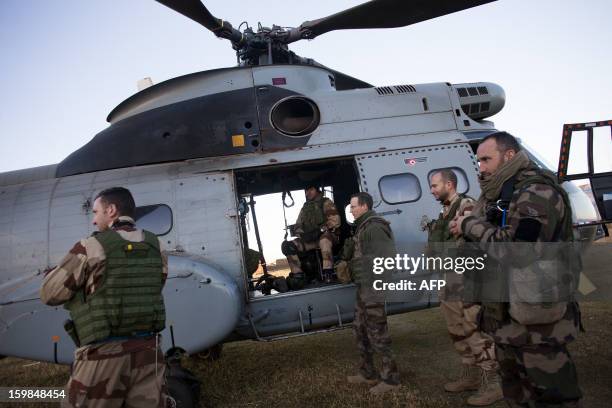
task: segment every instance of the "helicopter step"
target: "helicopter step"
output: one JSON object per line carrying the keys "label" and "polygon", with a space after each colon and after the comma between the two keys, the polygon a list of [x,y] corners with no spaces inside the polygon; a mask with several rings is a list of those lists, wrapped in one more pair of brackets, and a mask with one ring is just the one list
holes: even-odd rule
{"label": "helicopter step", "polygon": [[[337,315],[337,326],[330,327],[311,331],[306,331],[304,324],[305,315],[301,309],[298,312],[300,327],[300,331],[301,332],[287,335],[260,336],[255,324],[257,323],[249,313],[248,317],[249,323],[255,335],[255,340],[260,341],[267,342],[288,339],[291,338],[308,336],[313,334],[331,332],[345,329],[351,327],[351,324],[347,324],[343,323],[342,315],[340,309],[340,305],[335,304]],[[269,311],[265,311],[264,316],[257,319],[261,321],[261,318],[266,317]],[[310,313],[313,308],[309,305]]]}

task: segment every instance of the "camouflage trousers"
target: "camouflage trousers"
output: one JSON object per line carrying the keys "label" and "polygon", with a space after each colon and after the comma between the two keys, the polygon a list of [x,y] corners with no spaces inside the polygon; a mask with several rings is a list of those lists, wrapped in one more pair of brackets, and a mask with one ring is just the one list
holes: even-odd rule
{"label": "camouflage trousers", "polygon": [[80,348],[76,350],[71,376],[66,387],[66,395],[62,407],[118,407],[135,408],[162,407],[166,406],[165,366],[162,351],[156,348],[155,338],[118,341],[86,346]]}
{"label": "camouflage trousers", "polygon": [[[298,252],[304,252],[319,248],[320,249],[322,258],[323,269],[333,269],[333,253],[332,249],[334,244],[337,240],[337,236],[329,232],[325,232],[320,236],[318,241],[309,242],[305,242],[301,239],[297,238],[291,242],[296,246]],[[298,255],[289,255],[287,258],[290,269],[293,274],[302,272],[300,261]]]}
{"label": "camouflage trousers", "polygon": [[475,304],[467,305],[461,301],[455,300],[453,301],[441,301],[440,308],[447,324],[447,328],[455,349],[461,357],[462,364],[473,366],[477,366],[486,371],[497,371],[498,364],[495,358],[495,344],[492,338],[479,330],[477,319],[481,307]]}
{"label": "camouflage trousers", "polygon": [[[384,303],[380,302],[371,302],[363,299],[362,291],[358,289],[357,294],[354,319],[353,324],[353,331],[356,338],[357,344],[360,354],[360,372],[364,377],[369,379],[380,378],[381,380],[390,384],[399,384],[399,373],[396,362],[391,349],[391,340],[388,328]],[[373,358],[374,352],[379,353],[382,357],[382,366],[379,374],[375,367]]]}
{"label": "camouflage trousers", "polygon": [[512,406],[537,408],[560,407],[579,407],[579,400],[583,396],[578,386],[576,368],[568,351],[566,345],[557,345],[539,344],[520,346],[512,346],[505,344],[496,344],[496,352],[502,378],[502,386],[504,398],[512,402]]}

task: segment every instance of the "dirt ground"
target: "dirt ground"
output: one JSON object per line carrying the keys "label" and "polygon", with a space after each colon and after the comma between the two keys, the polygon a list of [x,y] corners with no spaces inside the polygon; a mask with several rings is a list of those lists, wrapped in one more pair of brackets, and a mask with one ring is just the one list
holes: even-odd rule
{"label": "dirt ground", "polygon": [[[447,394],[442,389],[443,383],[458,373],[459,363],[446,333],[442,317],[438,308],[389,317],[390,327],[402,379],[402,386],[398,392],[379,398],[370,397],[366,387],[346,384],[345,377],[356,369],[357,353],[351,331],[346,330],[268,343],[247,341],[225,344],[221,359],[209,363],[195,357],[185,358],[185,366],[192,370],[202,381],[201,407],[461,407],[468,394]],[[612,303],[587,303],[582,305],[584,325],[587,331],[570,348],[578,366],[579,378],[585,397],[585,408],[610,407],[612,400],[612,349],[609,345],[612,337]],[[0,385],[5,386],[62,386],[68,379],[68,367],[11,358],[0,360]],[[506,407],[500,403],[493,407]],[[42,407],[41,403],[30,406]]]}

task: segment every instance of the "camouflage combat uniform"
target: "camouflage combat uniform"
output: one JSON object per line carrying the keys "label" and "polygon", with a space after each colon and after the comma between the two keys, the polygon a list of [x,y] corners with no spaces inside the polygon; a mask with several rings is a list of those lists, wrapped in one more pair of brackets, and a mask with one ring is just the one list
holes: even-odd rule
{"label": "camouflage combat uniform", "polygon": [[[65,405],[73,407],[153,407],[166,405],[166,393],[164,375],[165,370],[164,357],[157,343],[159,338],[154,332],[148,332],[141,335],[116,337],[95,341],[87,341],[91,337],[86,337],[81,346],[76,349],[70,380],[67,385]],[[42,301],[49,305],[73,305],[80,296],[88,301],[96,298],[93,294],[104,292],[109,284],[106,267],[108,261],[102,243],[93,236],[77,242],[56,268],[45,276],[40,293]],[[152,239],[156,240],[158,255],[157,267],[161,283],[157,283],[159,294],[167,276],[167,257],[158,251],[162,243],[151,233],[146,237],[143,231],[135,228],[134,221],[129,217],[120,217],[111,228],[125,242],[138,243]],[[159,321],[157,327],[163,327],[163,322]],[[83,337],[84,329],[78,337]],[[145,283],[141,281],[136,287]],[[78,325],[75,332],[79,332]]]}
{"label": "camouflage combat uniform", "polygon": [[[322,266],[324,270],[331,270],[333,267],[333,245],[338,242],[338,229],[340,226],[340,217],[335,205],[329,198],[324,197],[321,193],[314,199],[305,203],[301,210],[296,223],[295,233],[301,237],[291,241],[299,253],[318,248],[320,249],[322,258]],[[298,274],[302,272],[300,261],[297,254],[286,255],[292,274]],[[324,232],[320,231],[323,227]]]}
{"label": "camouflage combat uniform", "polygon": [[[376,257],[394,257],[396,253],[393,235],[388,222],[381,217],[377,217],[373,211],[369,211],[355,220],[355,233],[352,239],[354,244],[350,261],[350,269],[357,286],[357,290],[353,328],[360,354],[360,373],[367,379],[379,379],[389,384],[399,384],[399,371],[391,347],[391,339],[389,334],[383,297],[372,289],[373,274],[372,269],[372,260]],[[374,351],[382,355],[382,366],[379,374],[376,370],[373,360]]]}
{"label": "camouflage combat uniform", "polygon": [[[493,337],[496,345],[496,356],[500,366],[504,397],[516,406],[543,407],[561,406],[572,407],[578,406],[582,395],[578,386],[576,369],[566,345],[576,338],[580,323],[578,303],[565,301],[549,304],[544,308],[538,309],[538,304],[512,302],[508,303],[495,302],[483,303],[482,329]],[[481,197],[473,214],[463,219],[461,229],[465,238],[479,244],[491,258],[500,260],[500,265],[512,264],[511,254],[494,252],[508,250],[508,247],[494,246],[495,243],[512,242],[558,242],[571,240],[571,209],[568,198],[558,185],[554,176],[529,163],[514,174],[514,188],[506,215],[506,226],[502,227],[490,216],[486,217],[486,208],[496,201]],[[537,324],[529,324],[518,316],[521,308],[531,308],[523,315],[535,320],[542,320]],[[565,311],[552,319],[547,318],[546,309]],[[511,270],[505,267],[500,272],[505,275]],[[537,273],[533,266],[527,266],[527,270]],[[526,253],[512,255],[516,257],[525,257]],[[537,246],[530,245],[533,251],[537,253]]]}
{"label": "camouflage combat uniform", "polygon": [[[462,364],[469,367],[478,367],[485,371],[489,372],[498,370],[498,365],[495,359],[495,349],[493,339],[486,334],[481,332],[478,327],[477,317],[480,311],[480,305],[473,303],[464,302],[462,298],[463,286],[463,275],[452,271],[445,274],[446,285],[441,294],[440,308],[445,319],[448,331],[453,342],[454,347],[460,356]],[[462,215],[466,212],[471,212],[475,202],[471,197],[457,194],[444,203],[439,217],[430,224],[428,240],[430,243],[443,242],[455,242],[460,241],[462,237],[456,238],[449,232],[449,224],[456,215]]]}

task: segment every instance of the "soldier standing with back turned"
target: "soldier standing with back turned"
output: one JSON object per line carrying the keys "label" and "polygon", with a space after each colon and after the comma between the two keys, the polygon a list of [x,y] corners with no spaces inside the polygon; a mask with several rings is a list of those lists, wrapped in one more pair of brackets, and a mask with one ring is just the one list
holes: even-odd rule
{"label": "soldier standing with back turned", "polygon": [[62,304],[70,312],[71,320],[64,325],[77,345],[70,379],[67,385],[67,397],[64,401],[68,407],[165,407],[164,357],[160,349],[158,333],[165,327],[165,308],[161,292],[167,276],[167,259],[160,251],[161,243],[153,233],[136,228],[133,216],[135,204],[130,191],[120,186],[99,192],[93,204],[93,224],[100,230],[92,236],[77,242],[56,268],[45,276],[40,293],[42,302],[53,306]]}
{"label": "soldier standing with back turned", "polygon": [[[463,275],[451,271],[445,274],[446,283],[440,302],[440,308],[445,319],[455,349],[461,357],[462,367],[459,379],[445,384],[444,389],[449,392],[461,392],[471,390],[479,390],[476,394],[470,396],[467,400],[468,405],[477,406],[485,406],[490,405],[503,398],[498,371],[499,367],[495,358],[495,352],[493,339],[478,328],[477,317],[480,311],[480,305],[463,301]],[[453,243],[463,240],[450,233],[449,224],[455,216],[471,212],[475,201],[470,197],[457,193],[457,175],[450,169],[442,169],[431,175],[430,190],[432,195],[444,205],[438,219],[430,223],[427,227],[430,253],[440,243]]]}
{"label": "soldier standing with back turned", "polygon": [[[484,138],[478,147],[477,154],[480,164],[481,195],[471,215],[457,217],[451,224],[451,232],[478,244],[488,255],[499,263],[500,268],[485,268],[490,279],[490,283],[508,284],[510,273],[517,271],[535,285],[545,272],[543,264],[558,265],[541,250],[552,243],[573,241],[571,209],[567,195],[559,185],[554,174],[537,167],[511,134],[498,132]],[[578,386],[576,368],[566,345],[575,339],[580,325],[580,312],[572,297],[544,303],[500,299],[483,302],[482,330],[493,336],[496,347],[496,356],[501,368],[503,395],[513,407],[579,407],[582,394]],[[486,293],[490,294],[501,289],[489,286]],[[543,290],[535,286],[527,289],[537,293]],[[522,248],[520,253],[511,253],[517,247]]]}

